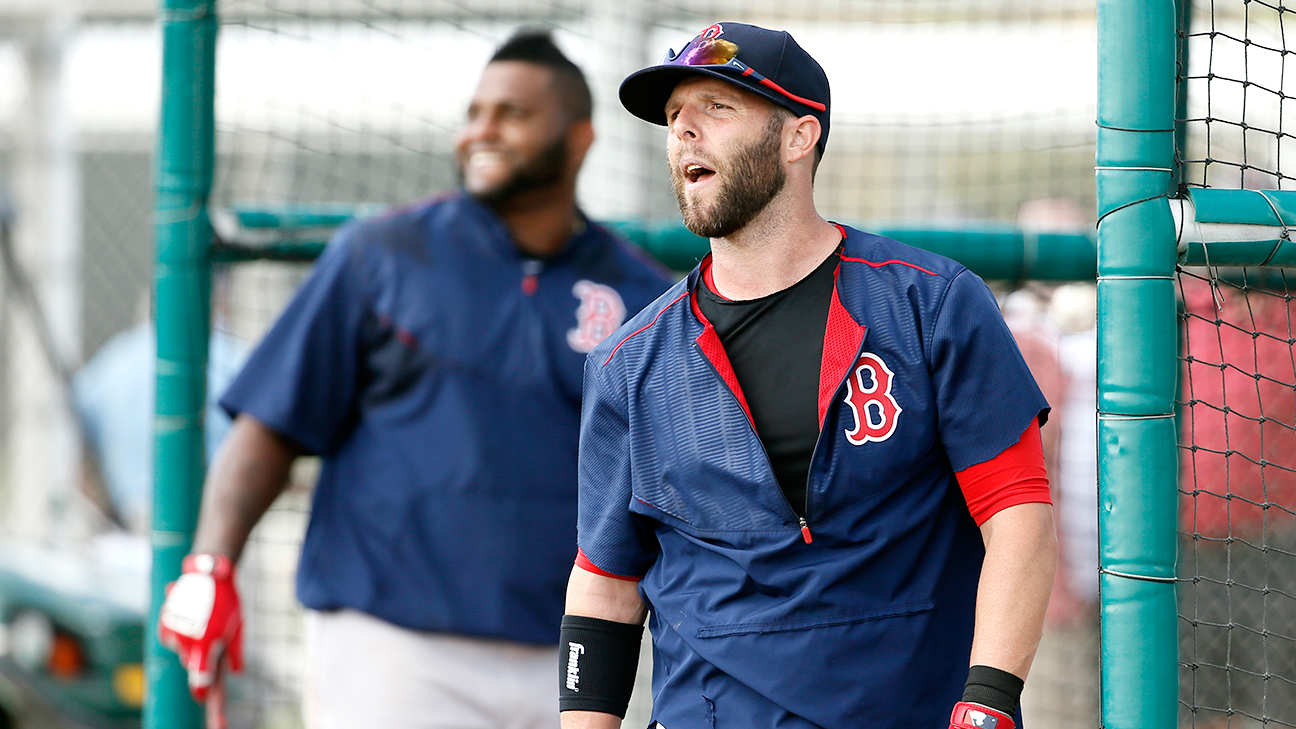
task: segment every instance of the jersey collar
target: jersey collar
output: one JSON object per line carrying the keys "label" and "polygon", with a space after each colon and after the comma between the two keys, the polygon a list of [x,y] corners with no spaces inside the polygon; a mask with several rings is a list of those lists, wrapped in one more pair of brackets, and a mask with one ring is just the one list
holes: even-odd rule
{"label": "jersey collar", "polygon": [[[506,225],[496,212],[460,187],[452,198],[459,211],[479,225],[485,234],[471,237],[487,252],[509,260],[520,260],[529,257],[519,249]],[[548,262],[561,262],[578,256],[588,247],[593,224],[582,210],[578,208],[577,214],[581,223],[579,230],[575,231],[565,247],[558,253],[545,259]]]}
{"label": "jersey collar", "polygon": [[[852,267],[838,263],[832,294],[821,361],[817,412],[821,429],[832,401],[845,379],[857,357],[867,330],[860,317],[849,310],[842,294],[843,287],[849,284]],[[695,338],[700,350],[735,396],[747,417],[755,426],[747,403],[727,357],[711,324],[706,319],[697,303],[698,288],[705,285],[704,279],[713,261],[709,252],[690,273],[687,280],[689,308],[696,331]],[[851,238],[846,228],[834,223],[843,234],[843,257],[851,248]]]}

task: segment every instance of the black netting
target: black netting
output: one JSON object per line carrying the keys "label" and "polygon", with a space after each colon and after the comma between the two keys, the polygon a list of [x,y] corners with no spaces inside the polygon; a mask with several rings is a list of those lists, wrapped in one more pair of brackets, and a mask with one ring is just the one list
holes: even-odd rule
{"label": "black netting", "polygon": [[1180,572],[1181,700],[1187,725],[1209,727],[1229,719],[1257,721],[1259,726],[1296,726],[1296,437],[1296,367],[1293,360],[1292,298],[1289,276],[1282,270],[1244,269],[1182,269],[1179,278],[1183,302],[1183,379],[1181,385],[1181,480],[1182,498]]}
{"label": "black netting", "polygon": [[[1293,351],[1291,272],[1282,269],[1180,268],[1182,359],[1180,390],[1181,504],[1179,575],[1181,723],[1191,727],[1296,726],[1296,367]],[[1292,189],[1294,173],[1292,72],[1296,69],[1288,35],[1296,30],[1291,8],[1275,2],[1210,0],[1181,8],[1181,43],[1188,56],[1180,58],[1179,154],[1182,188]]]}
{"label": "black netting", "polygon": [[1286,92],[1296,78],[1296,52],[1289,47],[1296,24],[1292,8],[1281,3],[1252,0],[1196,0],[1187,11],[1188,30],[1180,34],[1187,47],[1187,63],[1180,65],[1181,110],[1180,129],[1187,139],[1179,148],[1183,183],[1189,187],[1279,189],[1292,189],[1295,172],[1296,98]]}

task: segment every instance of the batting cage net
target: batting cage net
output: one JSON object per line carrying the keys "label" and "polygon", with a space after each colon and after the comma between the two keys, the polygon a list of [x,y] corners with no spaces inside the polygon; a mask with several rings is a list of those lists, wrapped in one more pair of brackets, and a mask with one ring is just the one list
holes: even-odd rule
{"label": "batting cage net", "polygon": [[[808,2],[651,2],[360,0],[223,3],[218,51],[216,210],[221,244],[260,246],[324,239],[328,218],[289,214],[387,205],[421,198],[455,185],[454,139],[479,73],[495,47],[520,26],[551,27],[559,44],[588,74],[594,95],[597,142],[585,166],[579,195],[587,213],[600,220],[666,222],[679,221],[664,161],[664,130],[630,117],[615,100],[622,77],[683,44],[713,21],[732,20],[788,29],[824,66],[832,84],[832,133],[815,188],[820,210],[833,219],[859,224],[904,222],[920,226],[1022,226],[1031,230],[1093,230],[1094,13],[1089,3],[1054,0]],[[1048,635],[1026,694],[1026,717],[1036,727],[1091,727],[1097,724],[1096,544],[1093,414],[1094,310],[1092,286],[1046,284],[1002,282],[1010,320],[1057,409],[1049,447],[1066,557]],[[258,529],[241,573],[253,612],[249,617],[249,673],[238,683],[236,721],[245,726],[293,726],[301,687],[300,626],[290,584],[310,486],[304,478]],[[253,342],[294,287],[304,265],[264,261],[228,266],[215,308],[218,331],[241,343]],[[626,726],[646,726],[649,700],[641,683]]]}
{"label": "batting cage net", "polygon": [[[1290,271],[1279,267],[1180,266],[1177,279],[1181,298],[1180,466],[1181,508],[1178,600],[1180,623],[1180,722],[1187,727],[1296,727],[1296,361],[1293,349],[1293,279]],[[1179,130],[1180,197],[1199,201],[1203,189],[1291,190],[1296,172],[1290,70],[1293,57],[1287,33],[1296,28],[1292,10],[1281,3],[1216,0],[1194,3],[1181,9]],[[1274,214],[1279,227],[1256,260],[1264,262],[1269,250],[1288,239],[1283,216]],[[1255,199],[1282,199],[1268,193]]]}
{"label": "batting cage net", "polygon": [[[217,5],[216,170],[211,209],[215,231],[206,449],[214,452],[229,423],[213,403],[309,270],[311,260],[341,219],[436,194],[455,186],[454,138],[479,74],[494,49],[520,26],[543,27],[590,77],[597,139],[582,173],[579,198],[590,217],[645,227],[679,222],[664,161],[664,130],[629,116],[615,99],[620,80],[719,20],[786,28],[824,66],[832,85],[832,132],[815,188],[820,212],[868,230],[894,227],[1092,232],[1094,222],[1095,10],[1086,0],[743,0],[224,0]],[[150,318],[152,234],[150,174],[160,44],[153,2],[74,3],[53,0],[0,7],[0,184],[9,194],[0,196],[0,384],[0,489],[6,506],[0,538],[59,542],[134,531],[138,541],[96,540],[83,553],[142,584],[147,578],[147,533],[152,494],[153,363],[156,351]],[[1094,427],[1094,298],[1092,285],[996,279],[1006,314],[1055,410],[1046,437],[1064,560],[1045,638],[1025,695],[1026,722],[1035,727],[1091,727],[1098,724]],[[300,727],[305,658],[292,577],[310,503],[314,464],[307,460],[294,472],[291,487],[257,528],[239,569],[246,614],[247,671],[231,685],[230,725],[235,729]],[[626,726],[646,725],[648,699],[640,688]],[[142,699],[137,695],[113,711],[129,716]],[[142,616],[146,589],[128,606]],[[686,255],[670,262],[678,270],[692,265]]]}

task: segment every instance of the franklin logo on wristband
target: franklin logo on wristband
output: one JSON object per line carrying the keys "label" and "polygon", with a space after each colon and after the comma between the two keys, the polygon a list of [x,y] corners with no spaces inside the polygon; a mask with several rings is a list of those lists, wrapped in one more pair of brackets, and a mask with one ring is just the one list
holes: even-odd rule
{"label": "franklin logo on wristband", "polygon": [[574,642],[569,642],[568,645],[569,652],[567,665],[566,682],[566,688],[571,691],[579,693],[579,674],[580,670],[579,663],[579,658],[585,651],[584,645]]}
{"label": "franklin logo on wristband", "polygon": [[[608,713],[623,718],[633,689],[643,629],[642,625],[622,623],[584,616],[565,615],[560,626],[558,671],[559,711],[590,711]],[[566,646],[565,665],[560,646]]]}

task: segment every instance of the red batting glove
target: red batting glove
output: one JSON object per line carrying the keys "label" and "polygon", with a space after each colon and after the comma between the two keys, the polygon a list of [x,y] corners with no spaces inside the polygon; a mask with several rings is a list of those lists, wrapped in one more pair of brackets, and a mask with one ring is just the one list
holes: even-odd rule
{"label": "red batting glove", "polygon": [[183,560],[181,578],[167,587],[167,596],[159,614],[159,637],[162,644],[178,653],[182,664],[187,669],[189,686],[195,701],[204,702],[219,679],[219,673],[227,656],[230,670],[237,672],[243,669],[241,611],[234,579],[234,566],[227,556],[216,554],[191,554]]}
{"label": "red batting glove", "polygon": [[989,707],[978,704],[960,701],[955,706],[952,713],[950,723],[950,729],[1015,729],[1015,722],[1011,717]]}

